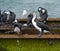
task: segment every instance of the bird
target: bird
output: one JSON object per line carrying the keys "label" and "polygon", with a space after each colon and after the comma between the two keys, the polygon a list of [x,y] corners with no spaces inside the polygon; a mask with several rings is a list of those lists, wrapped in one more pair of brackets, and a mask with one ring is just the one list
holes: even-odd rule
{"label": "bird", "polygon": [[16,14],[15,13],[9,10],[4,10],[1,15],[2,19],[1,17],[1,21],[4,23],[8,23],[10,24],[15,20]]}
{"label": "bird", "polygon": [[26,16],[27,15],[27,11],[25,10],[23,10],[22,15],[22,16]]}
{"label": "bird", "polygon": [[46,23],[46,22],[48,18],[48,13],[46,9],[42,7],[39,7],[38,9],[39,15],[41,19],[40,21],[42,21],[42,22]]}
{"label": "bird", "polygon": [[9,20],[10,11],[9,13],[9,11],[5,11],[5,12],[7,15],[7,20]]}
{"label": "bird", "polygon": [[14,32],[18,34],[22,33],[21,32],[21,27],[22,27],[21,23],[18,22],[18,20],[15,20],[14,23]]}
{"label": "bird", "polygon": [[41,28],[44,30],[49,31],[51,34],[52,32],[50,32],[50,29],[48,25],[47,25],[42,22],[37,22],[35,21],[36,17],[37,17],[36,12],[32,12],[33,16],[32,21],[33,26],[40,32],[38,36],[40,37],[42,34],[41,30],[42,32]]}

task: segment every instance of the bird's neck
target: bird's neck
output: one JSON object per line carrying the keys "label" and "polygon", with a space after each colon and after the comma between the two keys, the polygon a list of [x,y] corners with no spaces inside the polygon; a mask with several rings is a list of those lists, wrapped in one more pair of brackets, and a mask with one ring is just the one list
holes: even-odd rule
{"label": "bird's neck", "polygon": [[34,21],[35,23],[36,15],[33,15],[32,21]]}
{"label": "bird's neck", "polygon": [[35,23],[36,15],[33,15],[32,22],[33,26],[38,30],[41,31],[41,28],[37,26],[37,25],[36,21]]}
{"label": "bird's neck", "polygon": [[32,22],[32,23],[35,27],[36,24],[35,19],[36,19],[36,15],[33,15]]}

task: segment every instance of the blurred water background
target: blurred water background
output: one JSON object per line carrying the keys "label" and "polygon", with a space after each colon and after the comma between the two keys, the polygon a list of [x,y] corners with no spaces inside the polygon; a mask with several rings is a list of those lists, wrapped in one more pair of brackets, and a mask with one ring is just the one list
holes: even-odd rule
{"label": "blurred water background", "polygon": [[23,10],[27,10],[27,14],[28,13],[27,15],[31,12],[34,11],[36,11],[37,13],[38,18],[39,16],[38,11],[37,11],[38,7],[41,7],[39,6],[46,8],[48,10],[49,18],[51,17],[56,18],[60,18],[60,0],[0,0],[0,8],[2,11],[6,10],[10,10],[14,12],[15,12],[17,18],[26,18],[22,16],[22,12]]}

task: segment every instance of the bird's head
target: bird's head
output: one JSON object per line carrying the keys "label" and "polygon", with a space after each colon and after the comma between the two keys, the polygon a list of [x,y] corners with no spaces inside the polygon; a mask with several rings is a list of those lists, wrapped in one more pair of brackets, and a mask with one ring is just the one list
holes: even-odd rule
{"label": "bird's head", "polygon": [[8,15],[10,15],[10,11],[5,11],[4,13]]}
{"label": "bird's head", "polygon": [[42,9],[42,7],[39,7],[38,10],[39,13]]}

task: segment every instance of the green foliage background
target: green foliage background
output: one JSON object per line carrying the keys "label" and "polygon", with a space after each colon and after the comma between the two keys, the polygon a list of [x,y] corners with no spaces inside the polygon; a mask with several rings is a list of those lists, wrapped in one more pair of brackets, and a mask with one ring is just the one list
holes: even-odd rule
{"label": "green foliage background", "polygon": [[[60,41],[59,40],[55,40],[54,44],[52,45],[49,44],[49,40],[39,39],[19,39],[20,43],[19,44],[20,51],[60,51]],[[1,48],[6,48],[7,50],[8,51],[18,51],[17,39],[0,39],[0,48],[3,47]]]}

